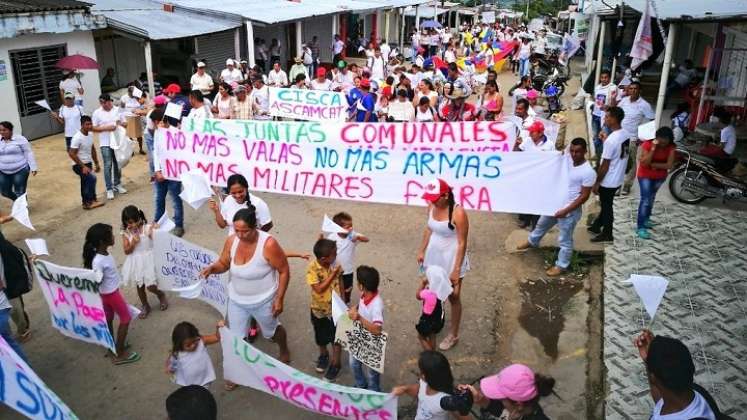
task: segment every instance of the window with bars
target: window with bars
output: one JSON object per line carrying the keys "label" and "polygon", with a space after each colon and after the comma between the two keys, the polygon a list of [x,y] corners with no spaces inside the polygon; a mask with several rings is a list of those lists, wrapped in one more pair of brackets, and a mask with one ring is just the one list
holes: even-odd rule
{"label": "window with bars", "polygon": [[39,48],[11,51],[10,56],[14,75],[16,94],[18,99],[19,113],[20,117],[24,117],[45,112],[45,109],[37,105],[34,101],[46,100],[53,110],[60,107],[59,84],[63,77],[61,70],[55,67],[56,63],[66,55],[66,44]]}

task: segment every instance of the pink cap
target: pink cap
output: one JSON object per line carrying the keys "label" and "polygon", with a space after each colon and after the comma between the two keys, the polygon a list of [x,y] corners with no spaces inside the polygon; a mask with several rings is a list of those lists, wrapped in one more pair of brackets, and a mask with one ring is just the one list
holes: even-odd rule
{"label": "pink cap", "polygon": [[521,364],[513,364],[501,370],[497,375],[490,376],[481,380],[480,385],[480,389],[487,398],[494,400],[509,399],[516,402],[524,402],[532,400],[539,394],[535,382],[535,373],[528,367]]}
{"label": "pink cap", "polygon": [[153,103],[157,106],[161,106],[164,105],[168,102],[168,98],[166,96],[162,95],[158,95],[153,99]]}
{"label": "pink cap", "polygon": [[422,198],[430,202],[434,202],[438,200],[441,196],[451,190],[451,187],[443,179],[437,178],[434,179],[425,186],[424,191]]}
{"label": "pink cap", "polygon": [[435,309],[438,298],[435,292],[428,289],[424,289],[420,291],[419,295],[423,302],[423,313],[426,315],[431,315]]}
{"label": "pink cap", "polygon": [[541,121],[537,120],[532,123],[527,129],[528,132],[543,132],[545,129],[544,125]]}
{"label": "pink cap", "polygon": [[538,97],[538,93],[536,90],[532,89],[527,92],[527,99],[537,99]]}

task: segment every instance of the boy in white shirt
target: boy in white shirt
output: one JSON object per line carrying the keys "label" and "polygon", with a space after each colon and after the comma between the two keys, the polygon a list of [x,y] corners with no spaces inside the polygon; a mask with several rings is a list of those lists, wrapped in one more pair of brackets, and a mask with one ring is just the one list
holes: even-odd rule
{"label": "boy in white shirt", "polygon": [[[378,292],[380,277],[378,272],[375,268],[367,266],[359,266],[356,271],[358,287],[362,294],[358,304],[349,309],[348,314],[351,320],[360,322],[363,327],[374,335],[380,335],[383,331],[383,318],[384,304],[382,299]],[[363,366],[363,363],[351,356],[349,359],[351,369],[355,379],[355,387],[378,392],[381,392],[380,381],[380,374],[374,370]],[[368,371],[366,376],[364,370]]]}
{"label": "boy in white shirt", "polygon": [[84,210],[88,210],[103,206],[105,202],[98,202],[96,198],[96,184],[97,178],[93,172],[100,172],[100,167],[93,139],[92,131],[93,125],[91,117],[86,116],[82,116],[79,122],[80,128],[72,138],[68,153],[73,162],[72,170],[80,177],[82,206]]}
{"label": "boy in white shirt", "polygon": [[347,231],[346,233],[329,233],[325,238],[335,241],[337,246],[337,260],[340,264],[342,268],[342,278],[344,293],[343,298],[346,304],[350,303],[351,294],[352,290],[355,265],[354,261],[355,257],[355,251],[358,243],[365,243],[369,242],[369,238],[353,230],[353,223],[352,216],[344,211],[333,215],[332,221]]}
{"label": "boy in white shirt", "polygon": [[605,69],[600,72],[600,83],[594,88],[594,102],[592,112],[592,130],[596,156],[600,156],[602,151],[603,144],[598,135],[601,128],[601,121],[604,115],[606,108],[611,105],[612,101],[617,95],[617,87],[611,81],[611,75],[610,71]]}

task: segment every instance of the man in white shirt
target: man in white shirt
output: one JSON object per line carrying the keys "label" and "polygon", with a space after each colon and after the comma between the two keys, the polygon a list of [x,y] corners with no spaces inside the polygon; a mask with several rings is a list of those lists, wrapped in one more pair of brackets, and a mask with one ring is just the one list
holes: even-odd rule
{"label": "man in white shirt", "polygon": [[558,239],[559,251],[557,259],[554,266],[547,270],[546,275],[551,276],[557,276],[568,270],[573,252],[573,234],[575,227],[582,215],[582,206],[589,198],[596,179],[597,175],[585,158],[587,150],[587,142],[582,138],[575,138],[571,143],[568,151],[569,179],[567,205],[558,211],[552,216],[541,216],[525,243],[518,246],[519,250],[527,249],[531,247],[538,247],[542,238],[556,223],[559,229],[559,235]]}
{"label": "man in white shirt", "polygon": [[205,104],[205,101],[201,91],[197,90],[190,91],[189,98],[191,108],[188,115],[188,118],[208,119],[212,118],[212,114],[210,110],[210,107]]}
{"label": "man in white shirt", "polygon": [[385,39],[382,39],[382,41],[379,47],[381,51],[382,56],[386,62],[389,62],[390,58],[391,50],[391,48]]}
{"label": "man in white shirt", "polygon": [[109,200],[114,199],[114,192],[124,194],[128,192],[121,184],[121,171],[115,158],[113,149],[110,147],[112,136],[118,125],[122,125],[118,107],[114,107],[112,99],[109,94],[103,94],[99,96],[100,107],[93,112],[92,117],[93,126],[92,131],[99,134],[99,143],[103,161],[106,190],[106,195]]}
{"label": "man in white shirt", "polygon": [[655,116],[654,110],[648,102],[640,96],[640,82],[634,81],[627,86],[627,95],[617,102],[617,106],[621,108],[624,112],[625,117],[621,124],[622,129],[626,131],[631,141],[629,143],[629,156],[633,157],[632,166],[625,177],[621,195],[628,195],[635,177],[638,159],[638,143],[639,139],[637,137],[638,127],[649,120],[653,120]]}
{"label": "man in white shirt", "polygon": [[268,75],[268,85],[275,87],[285,87],[289,85],[287,74],[282,70],[279,62],[275,62],[273,65],[273,70],[270,71]]}
{"label": "man in white shirt", "polygon": [[386,67],[387,64],[381,53],[381,49],[377,47],[374,51],[374,56],[367,59],[367,65],[371,72],[371,80],[380,81],[385,80],[387,74]]}
{"label": "man in white shirt", "polygon": [[517,137],[514,148],[514,151],[521,151],[534,152],[551,151],[555,151],[555,144],[548,139],[544,132],[545,130],[544,124],[541,121],[535,120],[526,128],[528,134],[528,138]]}
{"label": "man in white shirt", "polygon": [[622,185],[625,174],[628,158],[630,137],[628,132],[621,128],[621,123],[625,117],[625,113],[620,107],[609,107],[606,112],[604,124],[611,130],[610,134],[601,133],[604,143],[603,151],[597,174],[597,179],[594,185],[593,192],[599,195],[601,208],[600,213],[588,230],[597,235],[590,240],[594,242],[609,242],[613,240],[612,231],[614,218],[613,211],[613,203],[616,190]]}
{"label": "man in white shirt", "polygon": [[607,107],[611,105],[613,99],[617,94],[617,87],[611,81],[611,72],[605,69],[600,72],[600,83],[594,88],[594,102],[592,112],[592,130],[596,156],[600,156],[602,151],[603,144],[601,140],[598,136],[601,129],[601,122]]}
{"label": "man in white shirt", "polygon": [[254,87],[250,98],[253,102],[256,108],[254,116],[256,120],[269,120],[272,118],[269,111],[269,89],[267,85],[264,85],[262,78],[256,78],[254,81]]}
{"label": "man in white shirt", "polygon": [[82,106],[75,105],[74,101],[75,95],[71,92],[66,92],[64,95],[64,100],[63,104],[60,108],[58,113],[51,112],[51,116],[60,123],[64,125],[64,133],[66,145],[66,150],[70,150],[70,143],[74,135],[80,128],[80,120],[81,116],[85,115]]}
{"label": "man in white shirt", "polygon": [[333,81],[341,88],[339,89],[346,92],[354,87],[354,79],[355,75],[349,70],[346,62],[341,60],[338,64],[338,66],[340,69],[339,73],[337,74]]}
{"label": "man in white shirt", "polygon": [[79,80],[77,79],[75,71],[69,71],[68,73],[64,73],[65,77],[59,84],[60,97],[64,98],[64,94],[67,92],[72,92],[75,97],[75,105],[82,106],[83,104],[83,98],[84,90]]}
{"label": "man in white shirt", "polygon": [[267,70],[266,64],[269,57],[269,54],[265,40],[259,38],[255,38],[255,62],[256,66],[259,66],[262,72],[266,72]]}
{"label": "man in white shirt", "polygon": [[233,82],[239,83],[243,81],[243,76],[240,70],[235,67],[235,61],[230,58],[226,60],[226,67],[221,73],[220,77],[221,81],[230,84]]}
{"label": "man in white shirt", "polygon": [[72,170],[80,177],[82,205],[84,210],[88,210],[103,206],[105,202],[98,202],[96,198],[96,177],[93,171],[99,172],[100,168],[92,133],[93,124],[91,118],[83,115],[80,119],[80,128],[73,136],[69,150],[69,155],[73,162]]}
{"label": "man in white shirt", "polygon": [[343,59],[342,54],[344,50],[345,46],[344,42],[340,38],[339,34],[334,34],[334,41],[332,46],[333,56],[333,64],[335,65]]}
{"label": "man in white shirt", "polygon": [[206,96],[211,94],[214,87],[214,83],[212,77],[205,72],[206,64],[203,62],[197,62],[197,72],[191,76],[190,82],[191,90],[199,90]]}
{"label": "man in white shirt", "polygon": [[450,44],[447,48],[447,49],[444,53],[444,60],[448,63],[452,63],[456,62],[456,52],[454,46]]}
{"label": "man in white shirt", "polygon": [[332,85],[332,81],[326,78],[327,72],[324,67],[317,68],[316,78],[311,81],[310,86],[311,90],[320,90],[327,91],[331,90]]}

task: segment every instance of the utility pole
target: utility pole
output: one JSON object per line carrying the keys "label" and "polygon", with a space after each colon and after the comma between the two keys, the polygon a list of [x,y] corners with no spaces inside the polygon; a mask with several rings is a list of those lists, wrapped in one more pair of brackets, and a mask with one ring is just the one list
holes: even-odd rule
{"label": "utility pole", "polygon": [[529,20],[529,11],[530,1],[532,0],[527,0],[526,9],[526,15],[527,23]]}

